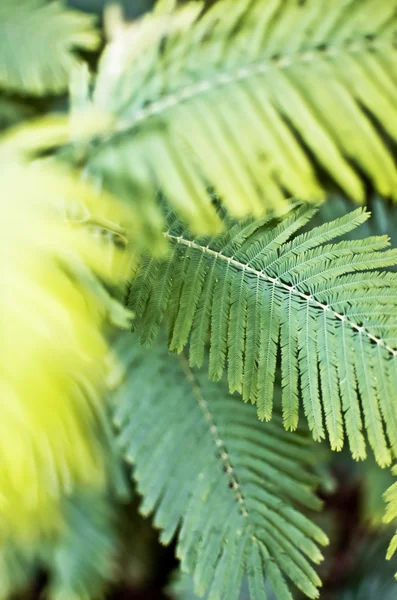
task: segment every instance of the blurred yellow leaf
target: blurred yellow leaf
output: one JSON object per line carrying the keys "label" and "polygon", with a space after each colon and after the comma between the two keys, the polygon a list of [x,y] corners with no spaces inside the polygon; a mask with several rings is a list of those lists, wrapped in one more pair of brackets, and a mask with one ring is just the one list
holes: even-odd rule
{"label": "blurred yellow leaf", "polygon": [[[76,205],[85,210],[93,223],[114,222],[117,234],[124,230],[120,224],[128,221],[127,210],[108,195],[104,200],[73,171],[62,169],[53,160],[32,166],[23,156],[23,131],[17,131],[18,143],[10,137],[0,142],[0,201],[2,218],[0,227],[1,277],[0,385],[2,402],[2,418],[0,424],[0,537],[10,535],[28,537],[40,530],[50,531],[62,524],[57,504],[62,495],[71,493],[77,484],[101,488],[107,485],[106,461],[101,423],[107,370],[105,360],[109,352],[107,336],[111,322],[127,326],[129,315],[104,286],[105,282],[111,285],[125,257],[115,246],[109,262],[109,247],[100,236],[94,237],[87,227],[75,225],[64,216]],[[31,131],[27,131],[26,145],[30,152],[33,148]],[[43,145],[43,136],[37,135],[38,145]],[[57,123],[56,137],[60,132],[61,124]]]}

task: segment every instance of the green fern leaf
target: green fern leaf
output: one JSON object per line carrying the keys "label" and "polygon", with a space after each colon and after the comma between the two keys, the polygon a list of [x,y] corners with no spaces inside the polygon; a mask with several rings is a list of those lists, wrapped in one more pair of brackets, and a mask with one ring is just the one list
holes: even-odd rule
{"label": "green fern leaf", "polygon": [[309,561],[319,562],[322,557],[317,545],[327,543],[327,538],[318,527],[302,514],[301,509],[318,509],[321,503],[312,492],[317,479],[309,472],[314,456],[311,440],[300,431],[292,435],[284,431],[279,418],[268,424],[257,421],[254,407],[247,406],[228,394],[223,384],[210,382],[204,372],[191,372],[186,358],[170,355],[163,341],[150,350],[144,348],[126,333],[118,344],[119,353],[126,366],[125,378],[115,392],[115,423],[120,429],[119,441],[128,461],[134,465],[133,475],[143,499],[140,511],[146,515],[154,512],[154,525],[161,529],[160,540],[168,544],[178,530],[177,554],[185,571],[194,573],[195,592],[202,596],[209,589],[209,599],[238,599],[242,577],[247,574],[252,598],[265,598],[264,573],[278,592],[279,600],[292,598],[285,580],[285,575],[309,597],[317,598],[320,581]]}
{"label": "green fern leaf", "polygon": [[299,235],[294,235],[309,219],[314,212],[303,207],[294,210],[277,224],[263,220],[229,226],[226,234],[215,238],[195,239],[175,219],[165,235],[173,247],[167,260],[143,259],[141,267],[129,290],[129,306],[136,312],[141,341],[149,344],[157,334],[161,320],[170,313],[176,315],[168,321],[170,350],[178,352],[190,341],[190,363],[201,367],[207,341],[210,348],[209,374],[212,379],[219,379],[227,367],[230,390],[257,404],[259,418],[271,419],[275,370],[280,354],[283,389],[283,414],[285,427],[292,430],[298,425],[299,397],[315,440],[324,439],[327,430],[332,449],[342,449],[345,427],[353,456],[357,459],[366,457],[363,427],[380,465],[390,465],[391,457],[390,447],[397,455],[397,418],[393,409],[397,380],[396,319],[397,275],[372,270],[397,263],[397,250],[383,250],[389,244],[386,236],[333,243],[334,239],[354,229],[368,218],[368,214],[361,209]]}
{"label": "green fern leaf", "polygon": [[395,2],[390,0],[326,1],[286,2],[282,0],[223,0],[204,12],[199,3],[193,3],[175,13],[150,15],[135,24],[118,28],[101,61],[92,105],[115,116],[114,135],[108,136],[93,152],[92,163],[109,175],[114,167],[121,174],[120,162],[131,167],[124,170],[124,182],[134,195],[138,192],[150,199],[159,186],[174,206],[188,220],[195,233],[209,233],[218,225],[205,190],[210,183],[225,203],[230,213],[240,218],[248,214],[260,215],[268,207],[280,209],[286,192],[291,196],[317,200],[322,196],[324,183],[319,183],[318,166],[351,197],[361,201],[364,196],[363,173],[384,196],[396,196],[397,174],[395,164],[376,123],[393,139],[397,139],[397,74],[393,39],[397,27]]}
{"label": "green fern leaf", "polygon": [[99,34],[94,28],[92,16],[67,9],[62,1],[28,0],[2,0],[0,7],[0,87],[19,92],[32,94],[57,93],[66,89],[71,71],[78,62],[73,53],[76,50],[92,50],[98,47],[100,40]]}

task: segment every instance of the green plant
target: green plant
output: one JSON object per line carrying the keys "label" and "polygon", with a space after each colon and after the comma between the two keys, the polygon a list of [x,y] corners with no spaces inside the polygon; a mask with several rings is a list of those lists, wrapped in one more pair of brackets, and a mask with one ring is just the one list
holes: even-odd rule
{"label": "green plant", "polygon": [[[164,545],[177,538],[176,552],[183,570],[192,574],[195,593],[213,600],[236,600],[244,578],[251,598],[292,598],[291,584],[309,598],[317,598],[322,581],[315,568],[329,539],[316,515],[323,505],[316,493],[324,484],[331,452],[315,443],[328,438],[331,450],[341,451],[346,436],[353,459],[366,459],[368,442],[380,467],[389,467],[397,455],[397,333],[397,250],[390,249],[388,236],[376,234],[357,239],[356,228],[367,222],[370,212],[360,207],[335,217],[335,188],[353,202],[366,202],[369,188],[379,193],[381,205],[397,197],[397,175],[394,147],[397,137],[397,73],[394,61],[397,5],[389,0],[331,0],[327,3],[272,0],[221,0],[208,8],[195,1],[177,9],[173,0],[160,1],[153,12],[132,23],[124,23],[114,6],[107,12],[106,27],[109,38],[93,76],[75,51],[93,51],[102,42],[91,18],[54,1],[28,0],[1,5],[0,84],[3,90],[0,125],[5,129],[0,141],[2,200],[1,248],[4,252],[1,309],[5,332],[0,361],[3,404],[0,489],[0,595],[5,598],[25,585],[40,565],[52,572],[47,596],[57,600],[98,598],[117,575],[117,516],[120,503],[128,496],[123,460],[128,463],[142,501],[140,513],[153,516]],[[397,517],[396,485],[387,491],[387,522]],[[65,114],[53,115],[51,94],[64,92],[69,86],[69,102],[57,104]],[[319,208],[324,200],[332,216],[325,221]],[[28,46],[18,47],[24,32],[32,32]],[[394,536],[387,555],[390,559],[397,545]],[[23,122],[38,112],[39,121]],[[43,107],[35,98],[47,94]]]}

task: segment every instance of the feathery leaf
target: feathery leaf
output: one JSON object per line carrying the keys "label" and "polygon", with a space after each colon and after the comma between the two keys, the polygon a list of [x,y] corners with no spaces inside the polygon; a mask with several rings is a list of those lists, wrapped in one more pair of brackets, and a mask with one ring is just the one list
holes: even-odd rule
{"label": "feathery leaf", "polygon": [[177,552],[183,570],[193,573],[196,593],[203,595],[208,589],[211,600],[238,598],[242,579],[246,573],[254,598],[265,598],[264,574],[268,577],[280,600],[293,598],[286,583],[286,576],[309,597],[317,598],[320,581],[309,560],[318,563],[322,557],[317,545],[327,543],[326,535],[302,513],[302,509],[318,509],[321,504],[312,491],[317,478],[309,472],[313,459],[312,441],[302,432],[286,433],[279,418],[268,424],[257,421],[254,407],[246,405],[229,395],[225,384],[210,382],[204,372],[191,371],[186,358],[169,354],[163,339],[150,350],[144,348],[129,334],[124,334],[118,344],[119,354],[125,365],[125,373],[119,374],[121,382],[115,394],[115,423],[120,428],[119,443],[128,461],[134,465],[133,475],[143,499],[140,511],[146,515],[154,512],[154,525],[161,529],[160,540],[168,544],[177,532],[178,539]]}
{"label": "feathery leaf", "polygon": [[[324,192],[318,173],[318,166],[351,197],[362,201],[364,197],[363,175],[370,180],[382,195],[396,197],[397,169],[380,131],[397,140],[397,77],[394,40],[397,24],[395,2],[390,0],[328,1],[325,5],[313,0],[289,3],[282,0],[222,0],[204,12],[199,2],[170,13],[158,11],[131,25],[118,27],[102,58],[93,97],[93,105],[115,116],[114,135],[107,136],[91,153],[92,164],[109,175],[115,168],[127,188],[148,198],[160,187],[178,212],[187,219],[195,233],[211,233],[219,224],[208,198],[207,187],[211,185],[233,215],[240,217],[250,214],[258,216],[269,208],[281,209],[285,195],[318,200]],[[122,171],[118,161],[131,167]]]}
{"label": "feathery leaf", "polygon": [[[174,218],[166,235],[171,244],[170,256],[164,260],[142,259],[141,267],[130,286],[128,306],[137,313],[136,325],[143,343],[151,343],[164,316],[168,323],[170,349],[179,353],[189,341],[190,363],[201,367],[206,343],[210,349],[209,375],[216,381],[227,367],[230,390],[257,404],[259,418],[269,420],[272,412],[275,371],[280,354],[283,389],[283,415],[286,428],[294,430],[298,424],[299,398],[315,440],[324,438],[326,429],[333,450],[342,449],[345,427],[354,459],[363,459],[366,454],[363,432],[364,427],[377,460],[383,466],[391,463],[390,447],[397,456],[397,419],[393,408],[397,379],[397,351],[395,347],[397,280],[396,274],[373,270],[397,263],[397,250],[384,250],[388,243],[387,236],[375,236],[362,240],[334,242],[336,238],[354,229],[368,218],[368,214],[360,209],[302,234],[295,234],[309,219],[314,212],[303,207],[294,210],[277,224],[264,220],[244,222],[228,227],[228,232],[218,237],[196,239]],[[171,321],[167,319],[170,312],[175,315]]]}

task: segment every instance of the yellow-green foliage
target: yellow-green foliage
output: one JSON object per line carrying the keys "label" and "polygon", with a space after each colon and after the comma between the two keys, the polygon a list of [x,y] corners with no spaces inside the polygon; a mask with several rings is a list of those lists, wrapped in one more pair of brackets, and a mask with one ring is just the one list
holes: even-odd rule
{"label": "yellow-green foliage", "polygon": [[211,185],[232,214],[239,217],[249,214],[259,215],[268,208],[282,209],[287,194],[309,201],[324,197],[324,188],[332,180],[352,198],[364,201],[363,173],[383,195],[396,196],[397,171],[389,149],[376,122],[393,139],[397,138],[397,114],[396,65],[393,42],[396,23],[395,1],[391,0],[322,1],[250,0],[220,0],[203,13],[201,2],[192,2],[180,9],[166,13],[175,2],[160,2],[162,10],[146,15],[139,23],[115,26],[113,38],[102,55],[93,94],[93,105],[115,116],[114,132],[92,154],[93,163],[109,176],[117,171],[119,190],[126,186],[149,199],[160,186],[172,204],[187,220],[196,233],[209,233],[217,228],[217,219],[208,201],[207,186]]}
{"label": "yellow-green foliage", "polygon": [[[105,358],[109,349],[106,335],[110,322],[127,323],[127,311],[109,295],[102,283],[114,280],[120,258],[114,251],[109,266],[109,250],[105,244],[92,236],[89,230],[67,219],[67,214],[76,203],[89,212],[91,220],[103,219],[99,197],[72,172],[63,171],[53,163],[29,164],[21,151],[24,138],[31,151],[35,135],[39,148],[50,130],[43,127],[6,139],[0,147],[1,165],[0,177],[2,218],[0,239],[2,292],[0,298],[1,326],[0,384],[2,403],[2,416],[0,424],[0,538],[10,534],[28,537],[43,529],[50,530],[60,525],[58,506],[61,497],[72,492],[77,484],[100,488],[106,486],[107,478],[101,426],[106,378]],[[111,213],[116,223],[126,219],[120,206],[106,197],[107,215]],[[58,127],[57,136],[62,129],[62,122]]]}

